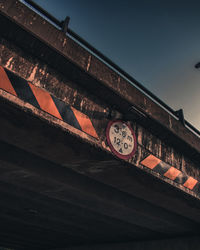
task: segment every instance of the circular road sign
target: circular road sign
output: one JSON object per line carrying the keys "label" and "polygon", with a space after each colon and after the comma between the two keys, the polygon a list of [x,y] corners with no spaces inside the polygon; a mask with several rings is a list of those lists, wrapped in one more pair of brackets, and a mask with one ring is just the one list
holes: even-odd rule
{"label": "circular road sign", "polygon": [[107,141],[112,152],[118,157],[122,159],[127,159],[131,158],[134,154],[136,150],[136,138],[134,133],[130,125],[125,123],[125,122],[118,120],[116,121],[110,121],[107,127],[106,133]]}

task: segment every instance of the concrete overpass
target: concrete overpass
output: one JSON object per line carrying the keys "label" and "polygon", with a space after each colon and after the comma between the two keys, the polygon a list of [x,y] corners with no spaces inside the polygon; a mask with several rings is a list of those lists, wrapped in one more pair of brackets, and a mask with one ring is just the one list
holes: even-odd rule
{"label": "concrete overpass", "polygon": [[[0,242],[2,246],[18,249],[131,249],[198,249],[199,243],[200,207],[199,171],[200,149],[200,140],[197,132],[188,127],[183,118],[178,118],[132,84],[125,78],[68,35],[26,6],[15,0],[0,0],[0,66],[0,122],[1,126],[0,139]],[[109,121],[119,119],[134,130],[136,151],[129,157],[122,159],[112,149],[106,137],[106,131]]]}

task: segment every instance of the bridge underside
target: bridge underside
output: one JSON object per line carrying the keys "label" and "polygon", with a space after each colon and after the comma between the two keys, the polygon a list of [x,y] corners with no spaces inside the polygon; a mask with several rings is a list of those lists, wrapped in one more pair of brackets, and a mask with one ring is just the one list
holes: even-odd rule
{"label": "bridge underside", "polygon": [[[198,240],[200,220],[200,188],[199,171],[200,148],[199,138],[174,117],[115,72],[100,60],[69,37],[18,1],[12,0],[0,0],[1,37],[0,42],[0,208],[0,245],[17,249],[73,249],[94,250],[109,249],[122,250],[171,249],[198,249]],[[105,131],[112,113],[125,117],[130,108],[132,117],[129,122],[136,135],[137,149],[134,156],[127,160],[120,160],[112,154],[107,142]],[[159,162],[157,170],[143,163],[149,156]],[[67,112],[68,119],[64,119]]]}
{"label": "bridge underside", "polygon": [[136,168],[115,159],[109,154],[100,150],[52,124],[51,119],[47,122],[1,97],[0,102],[0,122],[1,126],[0,141],[0,196],[2,201],[0,205],[0,241],[2,245],[22,249],[45,249],[62,248],[71,246],[101,244],[105,243],[130,242],[137,240],[164,239],[174,237],[188,237],[194,235],[198,232],[199,222],[195,220],[199,215],[199,204],[196,199],[149,175]]}

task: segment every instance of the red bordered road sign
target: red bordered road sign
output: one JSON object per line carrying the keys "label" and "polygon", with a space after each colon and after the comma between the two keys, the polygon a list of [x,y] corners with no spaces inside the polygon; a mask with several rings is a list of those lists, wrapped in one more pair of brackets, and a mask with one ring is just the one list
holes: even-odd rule
{"label": "red bordered road sign", "polygon": [[137,144],[135,135],[130,125],[122,121],[118,120],[114,121],[110,121],[107,126],[106,133],[107,141],[112,152],[118,157],[122,159],[130,159],[134,154],[135,153]]}

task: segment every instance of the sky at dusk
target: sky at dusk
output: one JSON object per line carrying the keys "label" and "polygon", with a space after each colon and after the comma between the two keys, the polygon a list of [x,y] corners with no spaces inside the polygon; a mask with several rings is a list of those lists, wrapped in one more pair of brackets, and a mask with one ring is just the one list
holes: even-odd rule
{"label": "sky at dusk", "polygon": [[200,1],[194,0],[127,0],[97,0],[33,0],[53,15],[59,20],[63,20],[66,16],[70,16],[70,20],[69,27],[108,57],[171,107],[176,110],[182,108],[186,119],[200,130],[200,70],[194,68],[195,64],[200,61]]}

